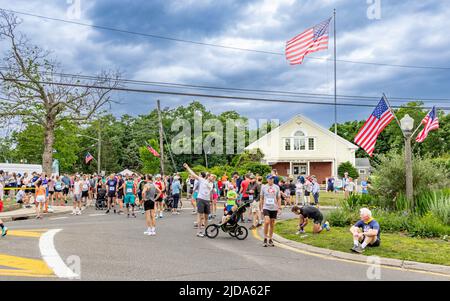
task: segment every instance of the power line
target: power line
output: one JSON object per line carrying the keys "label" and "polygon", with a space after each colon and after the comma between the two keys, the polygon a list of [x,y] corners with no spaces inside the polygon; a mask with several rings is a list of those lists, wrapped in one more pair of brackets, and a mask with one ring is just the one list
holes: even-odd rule
{"label": "power line", "polygon": [[[275,90],[253,89],[223,87],[200,85],[186,84],[166,82],[148,81],[125,79],[117,79],[118,82],[147,86],[153,86],[175,88],[186,88],[200,90],[216,90],[243,93],[251,92],[253,94],[276,96],[283,96],[299,98],[330,99],[335,96],[331,94],[285,91]],[[115,81],[116,79],[88,75],[39,71],[44,74],[56,75],[62,77],[68,77],[76,79],[110,81]],[[442,102],[440,103],[450,102],[450,99],[442,98],[432,98],[410,97],[389,97],[390,100],[394,102],[410,102],[413,100],[419,100],[425,102],[429,101],[432,102]],[[375,101],[377,101],[381,98],[378,96],[346,95],[337,95],[337,98],[341,100]],[[9,70],[9,68],[4,66],[0,66],[0,69]]]}
{"label": "power line", "polygon": [[[7,9],[0,8],[2,10],[20,15],[28,16],[71,24],[99,29],[134,35],[166,40],[177,42],[188,43],[197,45],[213,47],[233,50],[266,54],[282,56],[285,56],[285,53],[270,51],[260,50],[230,46],[218,44],[195,41],[165,36],[162,35],[150,34],[110,27],[90,24],[68,20],[51,17]],[[372,62],[357,61],[349,60],[337,59],[336,62],[346,63],[368,65],[383,67],[411,68],[416,69],[448,70],[450,70],[450,67],[426,66],[412,65],[392,64]],[[333,61],[332,59],[308,56],[306,59]]]}
{"label": "power line", "polygon": [[[221,95],[179,92],[169,91],[155,90],[137,89],[121,87],[109,87],[94,85],[67,83],[62,83],[46,81],[37,81],[37,83],[44,85],[52,85],[87,88],[109,90],[113,91],[130,92],[143,93],[167,95],[185,96],[206,98],[223,99],[233,100],[256,101],[262,102],[283,103],[309,104],[320,105],[335,105],[334,103],[328,102],[301,101],[299,100],[275,99],[267,98],[245,97]],[[360,107],[368,107],[373,108],[373,105],[346,103],[338,103],[337,106]],[[5,78],[4,81],[20,82],[24,82],[28,83],[32,81],[29,80]],[[431,107],[407,107],[413,109],[431,109]],[[438,107],[441,109],[446,110],[450,110],[450,107]],[[394,108],[401,108],[401,106],[391,106]]]}

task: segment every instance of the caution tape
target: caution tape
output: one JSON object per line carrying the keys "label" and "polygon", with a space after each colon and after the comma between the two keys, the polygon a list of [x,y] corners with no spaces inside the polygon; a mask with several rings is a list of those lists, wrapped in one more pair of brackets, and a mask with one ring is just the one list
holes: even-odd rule
{"label": "caution tape", "polygon": [[[4,187],[3,190],[20,190],[23,188],[21,187]],[[24,188],[24,190],[34,190],[37,188],[33,187],[28,187]]]}

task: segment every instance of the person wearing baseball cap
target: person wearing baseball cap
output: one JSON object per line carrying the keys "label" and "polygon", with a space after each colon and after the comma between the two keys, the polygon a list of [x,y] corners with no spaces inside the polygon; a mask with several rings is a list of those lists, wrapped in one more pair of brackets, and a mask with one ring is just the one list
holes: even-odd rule
{"label": "person wearing baseball cap", "polygon": [[280,189],[278,185],[274,184],[275,175],[269,174],[266,178],[268,183],[261,188],[260,209],[262,209],[264,217],[264,240],[263,247],[274,246],[273,240],[272,239],[274,227],[277,216],[281,211],[281,202]]}

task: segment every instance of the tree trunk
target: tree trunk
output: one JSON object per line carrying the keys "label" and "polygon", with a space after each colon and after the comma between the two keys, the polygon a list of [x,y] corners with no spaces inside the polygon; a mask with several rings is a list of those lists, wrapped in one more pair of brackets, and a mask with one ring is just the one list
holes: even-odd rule
{"label": "tree trunk", "polygon": [[47,118],[46,123],[44,127],[44,149],[42,157],[42,161],[43,169],[44,173],[48,175],[49,177],[52,173],[53,153],[53,147],[55,139],[55,122],[54,118],[48,117]]}

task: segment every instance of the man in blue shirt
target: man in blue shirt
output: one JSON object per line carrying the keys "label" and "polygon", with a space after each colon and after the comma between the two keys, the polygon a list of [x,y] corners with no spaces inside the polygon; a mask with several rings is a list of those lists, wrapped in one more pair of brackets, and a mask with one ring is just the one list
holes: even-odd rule
{"label": "man in blue shirt", "polygon": [[361,220],[351,227],[350,232],[353,234],[354,246],[350,249],[354,252],[359,253],[363,253],[363,252],[367,246],[372,247],[379,247],[381,242],[380,238],[380,234],[381,230],[378,222],[372,218],[372,212],[367,208],[360,209],[360,214]]}

